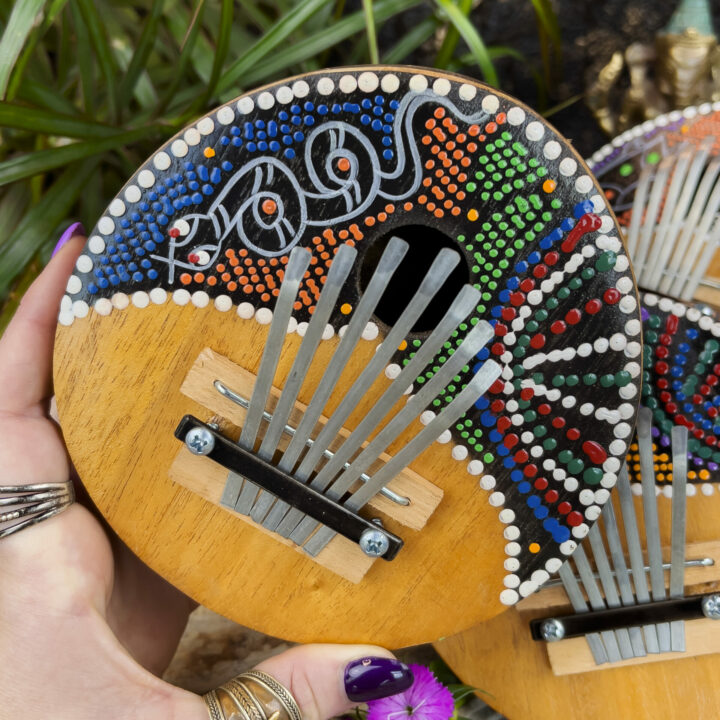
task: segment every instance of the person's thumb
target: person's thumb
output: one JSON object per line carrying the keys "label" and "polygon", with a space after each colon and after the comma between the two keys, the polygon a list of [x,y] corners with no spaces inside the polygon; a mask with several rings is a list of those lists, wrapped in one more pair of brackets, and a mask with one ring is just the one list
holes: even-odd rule
{"label": "person's thumb", "polygon": [[388,651],[378,647],[363,645],[333,645],[325,644],[298,646],[262,662],[257,669],[267,673],[291,691],[299,706],[304,720],[324,720],[345,713],[353,706],[370,700],[397,694],[409,688],[413,682],[412,671],[404,664],[394,658]]}

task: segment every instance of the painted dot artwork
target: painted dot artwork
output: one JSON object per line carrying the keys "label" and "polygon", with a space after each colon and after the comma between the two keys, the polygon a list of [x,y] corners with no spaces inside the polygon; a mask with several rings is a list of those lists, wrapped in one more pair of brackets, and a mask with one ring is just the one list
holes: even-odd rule
{"label": "painted dot artwork", "polygon": [[[428,227],[442,234],[462,254],[470,282],[483,292],[481,302],[415,382],[416,389],[429,380],[482,318],[494,325],[495,337],[427,409],[421,419],[426,423],[459,393],[487,357],[503,365],[502,377],[451,430],[437,440],[467,471],[467,493],[482,492],[496,509],[506,541],[504,586],[497,589],[502,603],[510,605],[537,589],[574,549],[600,514],[630,443],[639,398],[642,360],[640,311],[629,263],[606,201],[579,157],[557,133],[529,109],[464,78],[396,67],[321,72],[264,88],[218,108],[167,143],[128,182],[93,230],[66,292],[58,321],[64,326],[162,304],[213,308],[239,316],[238,322],[270,323],[290,250],[298,244],[312,250],[311,266],[300,289],[290,330],[303,333],[338,247],[346,242],[363,253],[375,243],[407,227]],[[324,336],[326,341],[344,332],[359,299],[359,267],[352,270]],[[427,337],[420,331],[406,337],[385,372],[396,377]],[[366,327],[364,341],[380,343],[386,328],[379,319]]]}
{"label": "painted dot artwork", "polygon": [[[720,395],[718,388],[720,373],[720,324],[699,310],[669,298],[646,293],[641,298],[644,345],[643,378],[641,403],[653,411],[653,446],[657,482],[671,491],[672,471],[670,435],[673,425],[684,425],[689,429],[688,454],[688,494],[712,495],[714,482],[718,481],[720,465]],[[633,441],[628,456],[628,470],[633,481],[640,483],[638,445]]]}
{"label": "painted dot artwork", "polygon": [[645,168],[658,166],[661,160],[670,153],[686,147],[707,147],[713,156],[720,154],[720,101],[673,111],[629,129],[598,150],[587,162],[609,200],[621,226],[629,225],[633,198],[641,173]]}

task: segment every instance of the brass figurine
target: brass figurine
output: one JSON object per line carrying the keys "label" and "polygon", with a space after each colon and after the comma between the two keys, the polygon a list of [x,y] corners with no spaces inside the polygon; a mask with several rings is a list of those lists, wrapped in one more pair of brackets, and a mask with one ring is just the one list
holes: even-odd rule
{"label": "brass figurine", "polygon": [[[681,0],[669,23],[656,37],[655,46],[634,42],[623,52],[616,52],[601,71],[586,93],[586,101],[604,131],[612,136],[638,124],[671,110],[720,99],[720,49],[712,24],[708,0]],[[617,85],[625,70],[629,79],[629,85],[618,102]]]}

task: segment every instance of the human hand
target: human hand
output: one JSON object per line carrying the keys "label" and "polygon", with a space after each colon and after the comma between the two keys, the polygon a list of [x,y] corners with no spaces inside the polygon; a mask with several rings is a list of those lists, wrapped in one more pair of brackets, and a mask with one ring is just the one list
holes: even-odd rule
{"label": "human hand", "polygon": [[[66,720],[141,718],[145,720],[207,720],[208,713],[201,697],[163,682],[158,676],[169,664],[194,603],[144,565],[112,532],[87,502],[77,502],[59,515],[0,540],[0,669],[0,720]],[[59,303],[85,238],[71,235],[75,225],[65,235],[66,242],[25,295],[16,314],[0,341],[0,438],[1,485],[23,485],[68,481],[72,470],[59,427],[50,417],[52,351]],[[264,662],[258,667],[289,688],[299,703],[305,720],[321,720],[348,710],[354,703],[399,692],[410,686],[413,674],[386,651],[372,646],[315,645],[295,648]],[[361,663],[352,661],[373,656],[378,661]],[[76,478],[77,493],[84,500],[81,486]]]}

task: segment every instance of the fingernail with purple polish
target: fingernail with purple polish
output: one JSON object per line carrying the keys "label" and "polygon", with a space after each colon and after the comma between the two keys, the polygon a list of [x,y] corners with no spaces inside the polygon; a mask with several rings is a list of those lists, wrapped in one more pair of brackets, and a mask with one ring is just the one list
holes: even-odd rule
{"label": "fingernail with purple polish", "polygon": [[375,657],[366,657],[354,661],[346,666],[344,675],[345,691],[350,701],[359,703],[390,696],[402,692],[410,687],[414,680],[412,672],[407,665],[395,659]]}
{"label": "fingernail with purple polish", "polygon": [[85,235],[85,230],[81,222],[77,222],[70,225],[63,233],[53,251],[52,256],[53,258],[65,244],[73,237],[77,235]]}

